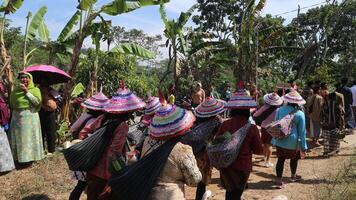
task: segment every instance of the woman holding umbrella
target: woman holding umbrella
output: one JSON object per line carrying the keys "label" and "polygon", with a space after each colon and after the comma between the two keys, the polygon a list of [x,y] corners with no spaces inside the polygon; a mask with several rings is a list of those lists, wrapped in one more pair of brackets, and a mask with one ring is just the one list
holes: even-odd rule
{"label": "woman holding umbrella", "polygon": [[41,107],[41,103],[42,99],[40,89],[34,86],[33,79],[31,74],[22,71],[19,75],[20,83],[11,94],[10,99],[10,106],[12,110],[12,119],[10,129],[11,144],[13,152],[14,159],[20,163],[28,163],[34,161],[40,160],[44,158],[43,144],[42,142],[40,121],[38,113]]}
{"label": "woman holding umbrella", "polygon": [[33,77],[33,81],[40,84],[40,89],[42,97],[42,103],[40,107],[41,109],[39,113],[42,131],[43,141],[47,140],[48,154],[49,155],[55,152],[56,130],[56,113],[57,105],[56,98],[58,98],[58,92],[51,88],[50,85],[68,82],[71,78],[67,73],[56,67],[48,65],[33,65],[35,66],[30,66],[25,69],[24,68],[24,72],[30,73]]}

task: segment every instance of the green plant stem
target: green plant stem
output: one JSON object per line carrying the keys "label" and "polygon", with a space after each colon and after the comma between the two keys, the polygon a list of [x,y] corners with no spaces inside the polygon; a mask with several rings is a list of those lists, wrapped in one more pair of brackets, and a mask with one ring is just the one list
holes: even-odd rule
{"label": "green plant stem", "polygon": [[27,41],[28,29],[30,18],[30,12],[29,12],[26,18],[27,18],[26,22],[25,37],[24,45],[23,54],[23,67],[24,69],[27,63],[27,57],[26,53],[27,49]]}
{"label": "green plant stem", "polygon": [[4,31],[5,27],[6,13],[4,12],[2,20],[1,29],[0,31],[1,35],[0,40],[1,44],[4,44]]}

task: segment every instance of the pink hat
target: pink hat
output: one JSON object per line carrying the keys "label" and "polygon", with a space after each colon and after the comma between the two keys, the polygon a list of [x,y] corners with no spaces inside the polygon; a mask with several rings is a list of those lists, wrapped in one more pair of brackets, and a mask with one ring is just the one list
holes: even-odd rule
{"label": "pink hat", "polygon": [[272,93],[264,95],[263,100],[264,98],[264,103],[270,105],[275,106],[279,106],[283,104],[283,99],[276,93]]}
{"label": "pink hat", "polygon": [[239,89],[237,92],[233,93],[230,99],[227,103],[226,108],[233,109],[249,109],[256,108],[257,106],[257,104],[253,98],[247,94],[246,90],[242,89]]}
{"label": "pink hat", "polygon": [[105,106],[108,104],[109,100],[102,92],[100,92],[87,99],[82,103],[81,104],[82,107],[93,110],[102,111],[103,111]]}
{"label": "pink hat", "polygon": [[106,112],[114,114],[120,114],[125,113],[132,112],[143,109],[145,107],[145,103],[138,97],[128,89],[126,89],[123,81],[121,81],[119,90],[116,93],[110,100],[108,104],[104,107]]}
{"label": "pink hat", "polygon": [[225,107],[226,103],[225,101],[219,100],[216,99],[211,97],[207,97],[195,110],[195,115],[198,117],[202,118],[206,118],[210,117],[215,116],[225,111]]}
{"label": "pink hat", "polygon": [[185,134],[186,131],[192,127],[195,121],[195,117],[192,112],[176,106],[177,105],[164,104],[156,113],[152,120],[152,121],[149,127],[149,131],[150,137],[159,140],[166,140],[170,138],[174,138],[179,136]]}
{"label": "pink hat", "polygon": [[290,103],[301,105],[304,105],[306,102],[302,97],[296,90],[292,90],[292,91],[282,97],[282,98],[285,102]]}
{"label": "pink hat", "polygon": [[152,115],[156,113],[159,109],[161,106],[161,104],[158,97],[149,97],[147,101],[145,111],[145,115]]}

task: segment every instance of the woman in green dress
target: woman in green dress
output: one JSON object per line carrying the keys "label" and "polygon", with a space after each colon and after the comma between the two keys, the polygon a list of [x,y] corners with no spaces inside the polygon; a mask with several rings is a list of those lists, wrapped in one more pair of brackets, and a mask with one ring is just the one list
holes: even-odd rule
{"label": "woman in green dress", "polygon": [[19,75],[20,83],[11,94],[10,99],[10,104],[12,111],[12,119],[10,127],[10,133],[11,143],[14,160],[20,163],[28,163],[34,161],[40,160],[44,158],[44,154],[41,130],[40,121],[38,113],[41,107],[41,103],[42,99],[40,89],[34,86],[32,75],[28,73],[21,72]]}

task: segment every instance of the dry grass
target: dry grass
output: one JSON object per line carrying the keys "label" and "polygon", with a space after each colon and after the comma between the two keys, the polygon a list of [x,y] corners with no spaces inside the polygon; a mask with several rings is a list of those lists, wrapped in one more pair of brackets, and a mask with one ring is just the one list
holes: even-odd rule
{"label": "dry grass", "polygon": [[69,172],[63,157],[59,152],[51,157],[35,163],[30,167],[21,170],[17,170],[5,175],[0,177],[0,185],[1,183],[0,192],[0,196],[4,196],[4,199],[9,200],[17,200],[21,199],[26,200],[42,200],[51,199],[62,200],[68,199],[68,195],[73,187],[74,187],[75,181],[71,180],[70,177]]}
{"label": "dry grass", "polygon": [[334,173],[330,173],[325,179],[327,180],[325,184],[320,187],[320,192],[317,196],[316,198],[318,199],[325,200],[333,199],[334,200],[352,200],[356,199],[356,157],[355,155],[348,159],[349,160],[344,163],[338,172]]}

